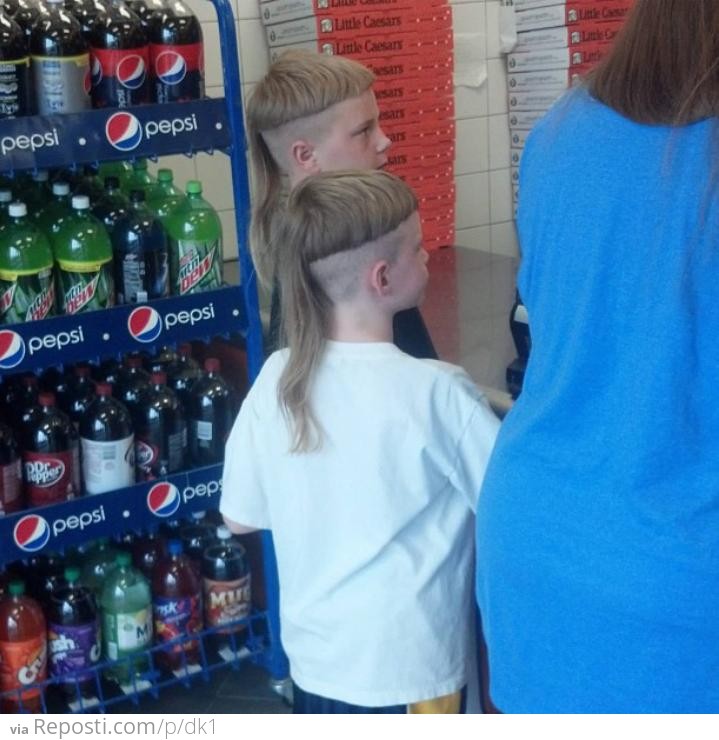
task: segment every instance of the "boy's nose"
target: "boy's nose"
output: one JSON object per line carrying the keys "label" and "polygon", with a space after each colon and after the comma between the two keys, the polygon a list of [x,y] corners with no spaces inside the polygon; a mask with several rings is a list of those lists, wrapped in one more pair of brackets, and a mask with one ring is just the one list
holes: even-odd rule
{"label": "boy's nose", "polygon": [[382,153],[388,150],[391,145],[391,140],[385,135],[384,131],[380,128],[378,134],[379,132],[379,140],[377,148],[377,153]]}

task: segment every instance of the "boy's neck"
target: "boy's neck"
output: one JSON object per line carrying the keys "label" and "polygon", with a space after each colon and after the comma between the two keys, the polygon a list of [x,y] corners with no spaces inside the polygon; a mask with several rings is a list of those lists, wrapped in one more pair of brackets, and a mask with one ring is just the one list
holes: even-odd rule
{"label": "boy's neck", "polygon": [[339,304],[334,307],[331,325],[328,338],[335,341],[346,342],[393,342],[393,316],[379,311],[374,312],[360,311],[352,304]]}

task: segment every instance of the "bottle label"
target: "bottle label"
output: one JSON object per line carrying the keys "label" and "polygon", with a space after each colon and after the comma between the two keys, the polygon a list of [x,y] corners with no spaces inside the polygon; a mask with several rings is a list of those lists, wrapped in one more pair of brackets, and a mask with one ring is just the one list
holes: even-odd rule
{"label": "bottle label", "polygon": [[105,611],[103,617],[103,637],[108,659],[116,660],[124,655],[143,650],[151,644],[153,635],[152,614],[150,605],[132,613],[109,613]]}
{"label": "bottle label", "polygon": [[[218,581],[203,577],[205,623],[206,627],[221,627],[227,624],[248,617],[251,610],[251,576],[248,572],[243,578],[230,581]],[[237,626],[232,629],[218,630],[223,633],[244,629],[244,626]]]}
{"label": "bottle label", "polygon": [[50,672],[53,676],[62,677],[68,674],[75,674],[70,678],[65,678],[63,682],[72,684],[76,680],[85,680],[92,677],[92,671],[77,676],[77,672],[92,668],[100,659],[101,654],[100,641],[100,627],[97,619],[86,624],[73,626],[48,623],[48,641]]}
{"label": "bottle label", "polygon": [[197,43],[176,45],[150,44],[150,56],[154,82],[155,102],[159,103],[172,102],[178,102],[202,98],[205,92],[204,83],[204,49],[202,41]]}
{"label": "bottle label", "polygon": [[173,295],[183,295],[221,287],[222,283],[222,247],[221,238],[209,241],[181,240],[171,240],[170,251],[173,262],[177,259],[177,268],[173,269],[172,286]]}
{"label": "bottle label", "polygon": [[166,249],[153,249],[145,252],[144,256],[133,254],[127,254],[122,258],[121,269],[121,284],[118,288],[118,302],[123,303],[136,303],[140,301],[140,295],[145,294],[143,300],[167,297],[169,293],[169,276],[168,255]]}
{"label": "bottle label", "polygon": [[[153,601],[154,621],[156,638],[159,643],[167,642],[186,634],[193,634],[202,630],[202,615],[200,595],[194,596],[176,599],[160,597],[155,597]],[[167,652],[180,653],[195,645],[196,641],[186,643],[178,643],[169,648]]]}
{"label": "bottle label", "polygon": [[90,93],[91,85],[89,54],[85,53],[77,56],[67,57],[57,57],[31,56],[34,86],[36,96],[37,110],[40,115],[81,112],[91,107]]}
{"label": "bottle label", "polygon": [[92,92],[92,99],[94,108],[111,107],[123,108],[138,104],[150,102],[149,71],[150,67],[149,46],[144,46],[130,49],[109,49],[91,48]]}
{"label": "bottle label", "polygon": [[0,269],[0,323],[18,323],[43,319],[54,314],[55,292],[51,266],[47,266],[37,271],[20,274]]}
{"label": "bottle label", "polygon": [[81,438],[82,456],[82,465],[86,494],[98,494],[133,485],[135,481],[135,451],[134,436],[131,435],[123,439],[114,441],[97,441]]}
{"label": "bottle label", "polygon": [[6,465],[0,466],[0,515],[16,512],[22,508],[21,492],[22,470],[21,461],[19,457],[18,459]]}
{"label": "bottle label", "polygon": [[[47,645],[44,632],[42,635],[32,639],[23,641],[0,641],[0,689],[5,692],[24,688],[38,682],[44,681],[47,676]],[[40,693],[40,688],[34,688],[27,691],[23,691],[21,695],[23,701],[37,697]],[[9,696],[9,701],[17,701],[16,696]]]}
{"label": "bottle label", "polygon": [[74,472],[73,449],[61,452],[43,453],[24,451],[22,455],[23,461],[23,475],[28,503],[31,507],[42,506],[71,499],[80,493],[73,484]]}
{"label": "bottle label", "polygon": [[25,57],[14,60],[8,60],[0,62],[0,118],[29,115],[30,111],[30,57]]}
{"label": "bottle label", "polygon": [[135,444],[135,457],[137,469],[137,477],[138,481],[153,480],[156,476],[152,469],[156,467],[159,457],[159,449],[149,441],[137,438]]}
{"label": "bottle label", "polygon": [[59,260],[58,276],[62,310],[67,315],[114,306],[114,291],[110,260],[91,263],[74,263],[67,261]]}
{"label": "bottle label", "polygon": [[194,435],[198,442],[211,442],[213,438],[213,426],[212,422],[198,420],[194,420],[192,423],[194,427]]}

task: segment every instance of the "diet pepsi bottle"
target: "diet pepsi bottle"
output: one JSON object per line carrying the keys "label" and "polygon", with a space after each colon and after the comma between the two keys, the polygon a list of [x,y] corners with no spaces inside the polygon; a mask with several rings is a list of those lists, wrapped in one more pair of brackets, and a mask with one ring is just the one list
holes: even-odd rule
{"label": "diet pepsi bottle", "polygon": [[51,393],[41,393],[38,398],[38,409],[23,433],[22,445],[23,475],[27,503],[31,507],[42,506],[75,498],[80,493],[79,476],[79,447],[77,433],[69,418],[55,406],[55,396]]}
{"label": "diet pepsi bottle", "polygon": [[80,112],[90,108],[90,89],[91,85],[88,46],[82,34],[82,29],[78,21],[63,8],[63,0],[47,0],[47,12],[41,13],[32,28],[30,46],[37,113],[42,115]]}
{"label": "diet pepsi bottle", "polygon": [[28,51],[27,40],[21,26],[6,14],[4,6],[0,4],[0,119],[31,115],[31,98],[30,60]]}
{"label": "diet pepsi bottle", "polygon": [[112,387],[108,384],[102,383],[97,386],[97,397],[88,407],[80,423],[80,436],[82,455],[82,469],[86,492],[90,494],[99,494],[133,485],[135,481],[134,438],[129,412],[123,404],[112,398]]}
{"label": "diet pepsi bottle", "polygon": [[150,52],[154,86],[154,99],[156,103],[179,102],[200,99],[205,95],[204,69],[204,51],[202,29],[199,21],[186,4],[181,0],[169,0],[159,24],[151,29]]}
{"label": "diet pepsi bottle", "polygon": [[133,190],[130,195],[130,206],[126,215],[117,221],[112,233],[115,267],[115,281],[117,292],[118,303],[136,303],[142,300],[161,298],[169,296],[169,261],[167,237],[161,223],[145,205],[145,193],[140,190]]}
{"label": "diet pepsi bottle", "polygon": [[187,445],[187,433],[185,413],[175,394],[166,385],[166,376],[164,372],[152,373],[150,387],[142,396],[135,410],[136,456],[137,477],[138,481],[152,480],[181,470],[184,466],[184,451]]}
{"label": "diet pepsi bottle", "polygon": [[119,0],[112,0],[106,12],[98,17],[90,34],[92,81],[92,102],[94,108],[116,107],[123,108],[150,102],[151,94],[149,75],[150,61],[148,39],[140,19]]}

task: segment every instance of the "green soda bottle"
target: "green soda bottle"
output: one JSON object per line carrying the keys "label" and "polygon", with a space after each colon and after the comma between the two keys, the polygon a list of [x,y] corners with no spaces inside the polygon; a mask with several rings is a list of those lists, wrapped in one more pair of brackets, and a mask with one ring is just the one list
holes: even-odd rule
{"label": "green soda bottle", "polygon": [[108,537],[96,538],[93,545],[86,553],[82,563],[81,582],[92,591],[99,601],[102,594],[102,589],[107,582],[110,574],[116,566],[118,550],[111,545]]}
{"label": "green soda bottle", "polygon": [[128,683],[132,675],[137,675],[149,670],[149,663],[146,651],[151,647],[153,639],[153,626],[152,599],[149,584],[141,572],[131,566],[131,555],[126,552],[119,552],[116,557],[116,566],[110,573],[101,593],[100,604],[102,615],[102,640],[104,658],[119,662],[108,670],[109,677],[114,678],[123,683]]}
{"label": "green soda bottle", "polygon": [[94,205],[92,210],[94,215],[103,222],[111,238],[116,223],[127,215],[129,208],[129,200],[120,188],[120,180],[118,176],[114,175],[107,175],[104,180],[104,194],[100,200]]}
{"label": "green soda bottle", "polygon": [[7,188],[0,189],[0,227],[9,222],[8,208],[13,199],[11,190]]}
{"label": "green soda bottle", "polygon": [[25,203],[12,203],[9,208],[9,221],[0,231],[0,323],[8,324],[43,319],[54,314],[55,306],[55,293],[53,277],[53,256],[48,239],[27,218],[27,209]]}
{"label": "green soda bottle", "polygon": [[98,175],[104,183],[106,177],[113,176],[119,178],[120,186],[124,188],[125,182],[132,174],[133,170],[131,164],[125,161],[108,161],[100,163]]}
{"label": "green soda bottle", "polygon": [[132,190],[141,190],[147,194],[147,190],[153,188],[156,184],[155,178],[150,175],[148,171],[148,164],[146,158],[140,158],[133,162],[131,174],[125,178],[123,185],[123,189],[128,196]]}
{"label": "green soda bottle", "polygon": [[202,198],[202,185],[199,181],[191,180],[186,185],[187,200],[167,216],[165,225],[169,237],[171,294],[176,295],[184,295],[220,287],[223,281],[222,270],[223,265],[222,228],[220,220],[216,212],[209,203]]}
{"label": "green soda bottle", "polygon": [[115,304],[112,264],[112,247],[106,228],[90,211],[89,197],[85,195],[75,195],[72,199],[73,213],[65,220],[57,233],[52,235],[53,249],[57,265],[58,303],[59,310],[67,315],[110,307]]}
{"label": "green soda bottle", "polygon": [[157,185],[147,192],[147,206],[153,213],[164,224],[167,217],[176,209],[187,202],[186,197],[182,191],[173,184],[173,173],[171,169],[167,168],[160,168],[157,173]]}
{"label": "green soda bottle", "polygon": [[87,195],[93,205],[104,195],[103,181],[98,173],[98,165],[84,165],[83,172],[76,185],[73,191],[74,195]]}
{"label": "green soda bottle", "polygon": [[40,230],[46,234],[57,233],[65,219],[70,216],[72,211],[70,200],[70,187],[69,183],[62,181],[55,181],[52,186],[52,197],[35,215],[34,221]]}
{"label": "green soda bottle", "polygon": [[40,170],[33,173],[21,188],[17,198],[19,202],[24,202],[27,208],[27,213],[33,218],[38,210],[45,205],[50,194],[49,185],[49,172],[46,170]]}

